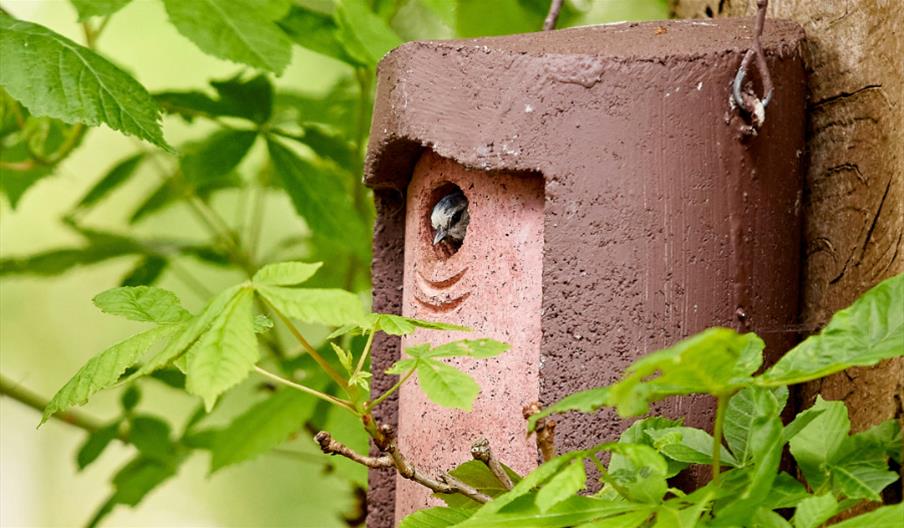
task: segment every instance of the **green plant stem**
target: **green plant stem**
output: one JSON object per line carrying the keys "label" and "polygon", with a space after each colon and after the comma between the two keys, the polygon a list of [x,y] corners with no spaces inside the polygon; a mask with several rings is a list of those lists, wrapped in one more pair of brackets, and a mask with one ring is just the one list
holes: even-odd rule
{"label": "green plant stem", "polygon": [[260,374],[278,383],[285,385],[289,387],[311,395],[343,408],[356,415],[358,414],[350,402],[321,392],[306,386],[284,378],[274,373],[268,371],[258,366],[254,366],[255,370]]}
{"label": "green plant stem", "polygon": [[365,412],[369,412],[401,387],[401,385],[405,382],[412,376],[416,369],[414,368],[407,372],[404,376],[400,377],[399,381],[377,398],[368,403],[365,407]]}
{"label": "green plant stem", "polygon": [[206,302],[215,294],[205,286],[201,281],[196,278],[188,271],[171,259],[168,264],[168,266],[176,278],[177,278],[202,301]]}
{"label": "green plant stem", "polygon": [[[35,410],[40,413],[43,413],[44,409],[48,403],[47,399],[40,396],[26,388],[8,379],[4,376],[0,375],[0,395],[8,397],[22,404]],[[91,433],[95,432],[103,427],[99,420],[74,410],[69,410],[53,414],[52,418]],[[124,440],[123,436],[118,439]]]}
{"label": "green plant stem", "polygon": [[722,436],[728,401],[732,395],[728,394],[719,394],[713,433],[712,464],[712,481],[717,484],[719,480],[721,469],[720,456],[721,458]]}
{"label": "green plant stem", "polygon": [[254,194],[252,201],[251,216],[248,228],[247,243],[248,251],[250,258],[254,259],[257,253],[263,225],[263,215],[264,203],[266,196],[266,190],[264,182],[251,189]]}
{"label": "green plant stem", "polygon": [[362,371],[367,357],[371,350],[374,338],[376,331],[372,330],[369,334],[365,345],[352,376],[353,377],[357,375]]}
{"label": "green plant stem", "polygon": [[332,368],[328,363],[304,337],[292,321],[266,299],[261,297],[265,303],[270,309],[283,323],[301,345],[302,347],[318,364],[342,389],[347,391],[348,387],[347,381]]}
{"label": "green plant stem", "polygon": [[363,167],[363,153],[369,125],[367,118],[367,113],[370,108],[371,71],[359,67],[355,72],[359,87],[359,102],[355,142],[356,165],[351,172],[355,178],[354,185],[354,205],[356,210],[363,218],[367,218],[367,211],[365,206],[366,190],[359,180]]}

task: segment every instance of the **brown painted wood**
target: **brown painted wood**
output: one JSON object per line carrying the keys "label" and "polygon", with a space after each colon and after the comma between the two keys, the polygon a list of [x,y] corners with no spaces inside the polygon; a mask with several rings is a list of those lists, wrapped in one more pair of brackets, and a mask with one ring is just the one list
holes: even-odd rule
{"label": "brown painted wood", "polygon": [[[879,0],[772,0],[769,15],[798,21],[807,33],[805,58],[809,74],[808,142],[809,164],[805,182],[806,249],[802,313],[803,328],[813,329],[823,325],[834,312],[846,306],[879,281],[904,272],[904,103],[904,3]],[[858,432],[895,416],[904,426],[904,358],[886,361],[874,368],[855,368],[806,386],[801,403],[808,406],[820,392],[827,399],[844,400],[850,408],[852,430]],[[752,14],[755,9],[755,0],[674,0],[674,8],[680,17],[730,16]],[[893,494],[900,500],[904,485],[900,482]]]}
{"label": "brown painted wood", "polygon": [[[770,22],[763,41],[777,91],[758,137],[745,139],[739,132],[742,121],[728,106],[728,86],[750,41],[752,18],[719,21],[622,24],[480,40],[409,43],[390,53],[380,64],[377,98],[366,166],[366,181],[379,195],[374,270],[376,307],[396,307],[404,286],[402,203],[418,159],[428,150],[491,181],[497,171],[539,174],[544,180],[541,328],[538,392],[545,405],[575,391],[612,382],[633,359],[714,324],[753,329],[765,337],[769,359],[779,356],[794,341],[798,310],[805,88],[800,27],[790,22]],[[561,450],[578,448],[616,437],[627,424],[608,411],[594,416],[568,414],[560,418],[556,436]],[[395,482],[389,474],[372,472],[369,527],[391,526]],[[697,426],[710,423],[714,404],[704,397],[664,401],[657,409]],[[484,430],[464,438],[424,419],[405,426],[443,436],[460,452]],[[384,390],[393,380],[380,373],[398,354],[397,342],[375,355],[374,390]],[[397,418],[391,405],[382,411],[389,421]]]}

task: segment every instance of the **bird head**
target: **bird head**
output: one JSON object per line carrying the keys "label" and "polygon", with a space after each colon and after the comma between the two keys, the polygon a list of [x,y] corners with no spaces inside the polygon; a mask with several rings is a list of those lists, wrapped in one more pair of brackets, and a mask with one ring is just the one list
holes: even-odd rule
{"label": "bird head", "polygon": [[464,239],[469,222],[468,201],[464,194],[461,190],[456,190],[441,198],[434,207],[431,214],[431,223],[434,230],[433,244],[436,245],[444,241],[448,242],[457,247],[461,245]]}

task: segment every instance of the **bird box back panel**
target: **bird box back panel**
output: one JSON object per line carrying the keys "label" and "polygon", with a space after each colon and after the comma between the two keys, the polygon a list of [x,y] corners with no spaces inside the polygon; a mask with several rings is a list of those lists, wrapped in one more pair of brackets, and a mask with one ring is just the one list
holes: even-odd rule
{"label": "bird box back panel", "polygon": [[[440,474],[469,459],[470,442],[485,436],[497,455],[520,474],[536,466],[536,449],[526,436],[521,407],[539,399],[539,351],[541,336],[541,292],[543,237],[543,179],[530,172],[486,171],[470,169],[426,150],[417,163],[407,193],[402,314],[406,316],[471,327],[472,333],[420,331],[403,339],[402,348],[421,343],[441,344],[454,339],[488,337],[511,344],[511,351],[486,361],[463,358],[447,360],[471,374],[482,388],[472,412],[441,408],[428,400],[414,382],[401,386],[398,432],[400,447],[418,469],[432,475]],[[463,192],[470,220],[460,248],[436,240],[434,208],[445,196],[455,198]],[[397,482],[396,519],[427,505],[441,504],[426,488],[400,477]]]}

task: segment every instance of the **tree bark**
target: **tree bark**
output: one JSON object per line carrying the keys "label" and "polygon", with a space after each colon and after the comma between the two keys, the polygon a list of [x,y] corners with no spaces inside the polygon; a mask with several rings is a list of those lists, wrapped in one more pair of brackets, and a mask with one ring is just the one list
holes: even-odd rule
{"label": "tree bark", "polygon": [[[804,201],[806,218],[802,324],[810,328],[821,326],[837,311],[884,278],[904,272],[904,69],[904,12],[898,2],[883,0],[771,0],[768,16],[796,20],[808,34],[806,54],[810,88],[808,135],[809,164]],[[904,418],[904,359],[899,358],[870,369],[857,368],[806,386],[802,394],[806,406],[820,393],[826,398],[844,400],[849,405],[853,430],[857,432],[891,417]],[[673,13],[678,17],[749,16],[756,12],[756,0],[672,0]]]}

